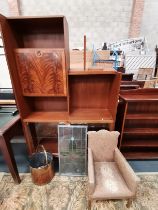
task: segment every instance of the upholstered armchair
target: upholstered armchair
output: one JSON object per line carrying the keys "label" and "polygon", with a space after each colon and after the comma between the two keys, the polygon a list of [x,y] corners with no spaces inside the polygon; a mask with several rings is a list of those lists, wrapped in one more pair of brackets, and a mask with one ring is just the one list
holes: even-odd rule
{"label": "upholstered armchair", "polygon": [[88,182],[89,182],[88,186],[89,190],[88,189],[89,208],[91,208],[91,200],[98,200],[121,199],[128,199],[127,206],[128,207],[131,205],[132,199],[136,194],[137,184],[139,180],[130,166],[117,147],[119,132],[115,131],[100,130],[99,132],[93,131],[88,132]]}

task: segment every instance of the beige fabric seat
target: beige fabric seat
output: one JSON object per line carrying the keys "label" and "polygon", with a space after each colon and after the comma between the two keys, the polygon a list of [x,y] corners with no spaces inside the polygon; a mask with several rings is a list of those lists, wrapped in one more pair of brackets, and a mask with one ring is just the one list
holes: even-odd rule
{"label": "beige fabric seat", "polygon": [[[137,185],[139,180],[130,166],[117,147],[119,132],[113,131],[101,130],[97,132],[93,131],[88,132],[88,167],[89,189],[89,205],[91,202],[91,200],[98,200],[119,199],[129,199],[135,196],[136,192]],[[130,204],[132,200],[128,200],[128,207]]]}

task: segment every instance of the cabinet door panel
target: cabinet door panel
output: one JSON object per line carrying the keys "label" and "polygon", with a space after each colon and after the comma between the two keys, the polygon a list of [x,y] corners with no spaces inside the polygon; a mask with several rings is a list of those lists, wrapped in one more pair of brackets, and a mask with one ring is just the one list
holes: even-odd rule
{"label": "cabinet door panel", "polygon": [[15,52],[16,60],[21,84],[23,93],[23,95],[28,96],[66,96],[67,93],[66,88],[66,76],[65,61],[65,57],[64,50],[62,49],[16,49]]}

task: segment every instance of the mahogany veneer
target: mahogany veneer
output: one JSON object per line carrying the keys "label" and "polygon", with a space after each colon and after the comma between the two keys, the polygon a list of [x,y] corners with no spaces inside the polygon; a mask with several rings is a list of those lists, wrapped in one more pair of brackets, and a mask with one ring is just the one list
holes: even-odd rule
{"label": "mahogany veneer", "polygon": [[23,94],[25,96],[66,96],[67,94],[66,85],[66,81],[65,58],[65,54],[63,49],[31,49],[27,48],[29,49],[16,49],[15,51],[18,70],[20,80],[22,88]]}

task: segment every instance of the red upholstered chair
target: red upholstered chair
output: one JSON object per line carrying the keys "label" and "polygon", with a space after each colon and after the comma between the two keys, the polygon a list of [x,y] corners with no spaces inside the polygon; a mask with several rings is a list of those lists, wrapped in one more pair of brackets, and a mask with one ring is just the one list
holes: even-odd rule
{"label": "red upholstered chair", "polygon": [[88,167],[89,189],[88,193],[89,203],[89,208],[91,208],[91,200],[99,200],[120,199],[128,199],[127,206],[130,206],[131,202],[131,198],[135,197],[136,193],[137,185],[139,180],[130,166],[117,147],[119,132],[114,131],[101,130],[97,132],[93,131],[88,132]]}

